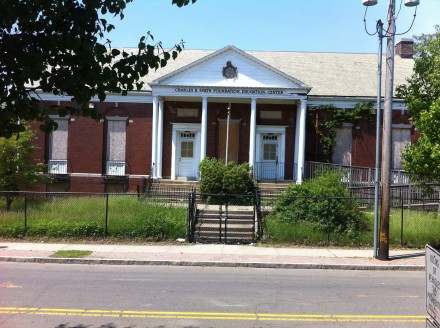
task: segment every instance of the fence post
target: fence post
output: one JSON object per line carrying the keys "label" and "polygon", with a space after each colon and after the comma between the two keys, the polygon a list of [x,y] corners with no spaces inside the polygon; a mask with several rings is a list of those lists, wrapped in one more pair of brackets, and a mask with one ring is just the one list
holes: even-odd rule
{"label": "fence post", "polygon": [[109,235],[108,234],[108,209],[109,205],[108,207],[109,197],[109,193],[106,193],[106,205],[105,222],[105,236]]}
{"label": "fence post", "polygon": [[27,193],[25,193],[24,200],[24,229],[26,233],[27,230]]}
{"label": "fence post", "polygon": [[188,195],[188,212],[187,225],[187,229],[186,238],[188,242],[191,242],[190,232],[191,228],[191,211],[192,207],[191,205],[192,195],[193,191],[191,191]]}
{"label": "fence post", "polygon": [[401,188],[401,237],[400,235],[401,242],[401,246],[403,246],[403,241],[404,225],[404,208],[403,193]]}
{"label": "fence post", "polygon": [[331,232],[330,225],[330,221],[331,217],[330,213],[331,209],[331,198],[329,197],[327,198],[328,202],[328,207],[327,216],[328,224],[327,231],[328,245],[330,245],[330,230]]}
{"label": "fence post", "polygon": [[[226,245],[227,241],[227,228],[228,212],[228,205],[229,199],[228,199],[226,204],[225,205],[225,220],[224,225],[225,223],[224,234],[224,242]],[[221,231],[221,227],[220,225],[220,229]]]}

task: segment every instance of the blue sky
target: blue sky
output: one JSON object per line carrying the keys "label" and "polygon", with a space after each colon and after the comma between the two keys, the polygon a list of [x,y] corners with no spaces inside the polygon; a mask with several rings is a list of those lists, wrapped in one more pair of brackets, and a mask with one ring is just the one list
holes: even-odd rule
{"label": "blue sky", "polygon": [[[136,0],[126,8],[124,21],[111,21],[117,28],[108,35],[113,47],[135,47],[140,37],[150,30],[156,41],[162,41],[164,47],[168,48],[181,40],[185,40],[185,47],[189,49],[209,49],[216,50],[231,44],[243,50],[298,51],[327,52],[377,53],[377,36],[369,36],[365,33],[363,20],[365,9],[360,0],[198,0],[195,4],[180,8],[171,5],[171,0]],[[416,19],[410,32],[402,36],[396,36],[396,43],[400,38],[434,32],[434,24],[440,24],[440,0],[420,0]],[[381,19],[386,25],[388,0],[378,0],[379,4],[367,10],[367,27],[370,32],[374,32],[377,19]],[[398,33],[406,31],[410,26],[414,13],[414,8],[402,6],[396,24]],[[396,8],[398,11],[401,0],[396,0]]]}

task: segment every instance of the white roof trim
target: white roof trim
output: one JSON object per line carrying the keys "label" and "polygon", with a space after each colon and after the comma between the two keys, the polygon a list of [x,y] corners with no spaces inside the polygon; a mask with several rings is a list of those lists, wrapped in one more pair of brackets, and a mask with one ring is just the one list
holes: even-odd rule
{"label": "white roof trim", "polygon": [[162,76],[156,79],[149,83],[150,86],[153,87],[157,85],[162,85],[167,80],[193,68],[218,56],[226,52],[230,51],[234,52],[248,60],[255,63],[259,66],[277,75],[283,79],[295,84],[299,86],[299,89],[305,89],[308,93],[312,88],[301,81],[281,71],[266,63],[243,51],[232,45],[230,45],[221,49],[210,54],[195,61],[172,72]]}

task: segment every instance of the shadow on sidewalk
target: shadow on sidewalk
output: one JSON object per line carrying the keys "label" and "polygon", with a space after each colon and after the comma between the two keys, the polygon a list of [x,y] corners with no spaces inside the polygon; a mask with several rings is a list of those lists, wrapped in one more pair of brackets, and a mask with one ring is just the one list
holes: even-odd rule
{"label": "shadow on sidewalk", "polygon": [[406,259],[411,258],[415,258],[425,256],[425,252],[421,252],[419,253],[403,254],[399,255],[389,256],[390,261],[391,260]]}

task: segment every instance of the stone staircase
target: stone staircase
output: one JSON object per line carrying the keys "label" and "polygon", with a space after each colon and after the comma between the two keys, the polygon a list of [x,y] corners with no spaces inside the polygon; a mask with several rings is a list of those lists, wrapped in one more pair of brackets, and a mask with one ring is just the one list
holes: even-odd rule
{"label": "stone staircase", "polygon": [[292,181],[274,181],[276,182],[271,181],[267,181],[261,182],[262,181],[258,182],[257,187],[259,188],[262,193],[279,193],[286,190],[289,186],[289,185],[293,183]]}
{"label": "stone staircase", "polygon": [[[189,190],[189,191],[193,188],[198,190],[199,185],[198,181],[186,180],[181,180],[159,179],[155,184],[155,188],[159,190],[162,188],[174,189],[179,190]],[[261,191],[274,192],[281,192],[287,189],[292,182],[293,181],[262,181],[264,182],[258,181],[257,186]]]}
{"label": "stone staircase", "polygon": [[196,213],[196,222],[194,240],[195,242],[240,243],[251,243],[255,241],[256,229],[254,210],[254,206],[239,206],[233,205],[229,206],[232,210],[228,210],[226,206],[199,204]]}

